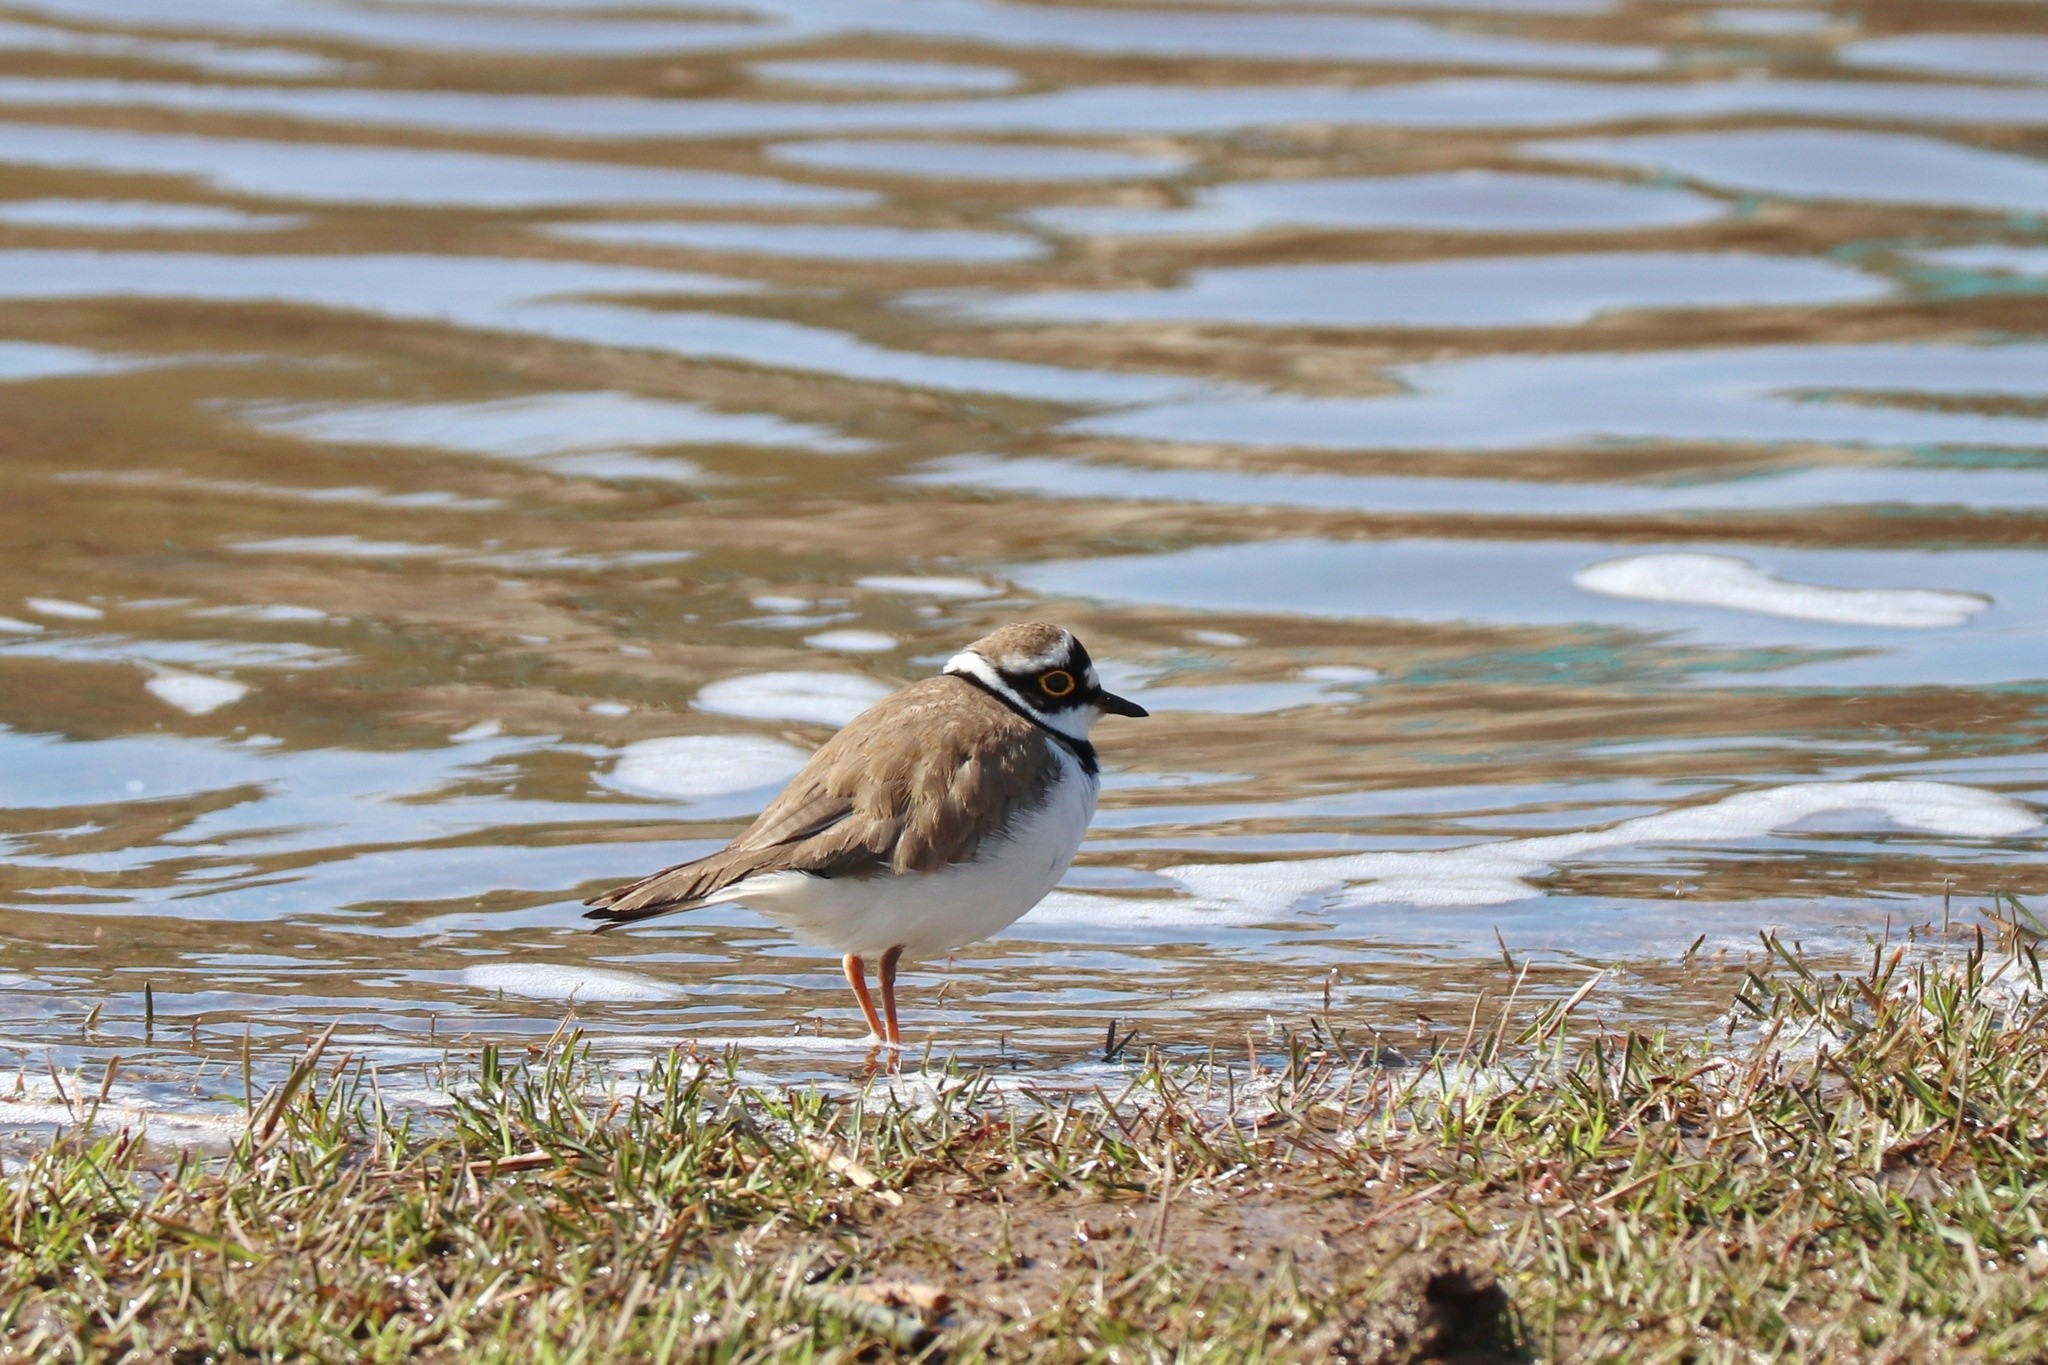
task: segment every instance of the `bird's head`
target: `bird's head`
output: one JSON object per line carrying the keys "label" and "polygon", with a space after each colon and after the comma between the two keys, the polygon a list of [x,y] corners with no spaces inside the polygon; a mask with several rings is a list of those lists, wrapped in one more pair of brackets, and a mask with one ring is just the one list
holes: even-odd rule
{"label": "bird's head", "polygon": [[1104,690],[1086,649],[1071,632],[1055,625],[1033,622],[1008,625],[970,644],[945,664],[944,673],[967,677],[992,690],[1053,729],[1077,739],[1085,739],[1093,725],[1106,713],[1139,718],[1149,714],[1142,706]]}

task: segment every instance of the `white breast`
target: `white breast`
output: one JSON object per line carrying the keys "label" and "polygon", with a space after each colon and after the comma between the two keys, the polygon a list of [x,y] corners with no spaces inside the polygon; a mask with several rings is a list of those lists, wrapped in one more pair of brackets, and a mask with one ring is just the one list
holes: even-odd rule
{"label": "white breast", "polygon": [[1039,902],[1061,880],[1077,851],[1095,809],[1099,785],[1062,746],[1055,747],[1061,766],[1042,806],[1017,818],[1007,835],[985,841],[974,860],[932,873],[829,878],[785,871],[747,879],[714,898],[751,905],[807,941],[841,952],[873,956],[899,944],[910,958],[934,957],[1000,932]]}

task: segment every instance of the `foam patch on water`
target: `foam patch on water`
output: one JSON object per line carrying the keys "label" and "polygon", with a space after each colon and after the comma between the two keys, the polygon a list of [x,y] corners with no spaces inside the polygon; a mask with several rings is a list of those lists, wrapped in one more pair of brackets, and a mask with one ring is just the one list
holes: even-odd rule
{"label": "foam patch on water", "polygon": [[293,623],[319,623],[336,619],[321,609],[288,604],[234,604],[194,609],[190,614],[197,618]]}
{"label": "foam patch on water", "polygon": [[806,636],[804,642],[811,647],[838,652],[869,653],[887,652],[897,647],[898,642],[895,637],[880,632],[861,629],[833,629]]}
{"label": "foam patch on water", "polygon": [[549,393],[477,402],[324,406],[252,405],[238,414],[260,429],[329,442],[368,443],[440,448],[504,458],[537,459],[587,452],[693,444],[734,444],[769,447],[792,446],[836,453],[868,449],[868,443],[843,437],[827,428],[763,413],[725,413],[693,403],[611,391]]}
{"label": "foam patch on water", "polygon": [[1240,897],[1230,904],[1216,897],[1126,897],[1056,890],[1039,902],[1006,936],[1033,939],[1036,930],[1051,928],[1074,930],[1103,929],[1146,932],[1191,931],[1224,927],[1246,927],[1279,918],[1285,911]]}
{"label": "foam patch on water", "polygon": [[[71,1104],[58,1100],[11,1099],[0,1100],[0,1125],[72,1129],[90,1114],[92,1131],[111,1133],[125,1130],[141,1134],[154,1143],[177,1147],[225,1147],[239,1140],[246,1131],[246,1120],[236,1115],[170,1112],[136,1105],[111,1103],[95,1106],[88,1101]],[[90,1095],[90,1084],[82,1088]]]}
{"label": "foam patch on water", "polygon": [[466,987],[524,998],[574,1003],[602,1003],[670,1000],[682,995],[680,989],[662,982],[628,973],[545,963],[500,963],[468,967],[455,974],[455,981]]}
{"label": "foam patch on water", "polygon": [[5,616],[0,616],[0,633],[13,634],[42,634],[46,628],[41,625]]}
{"label": "foam patch on water", "polygon": [[860,578],[855,582],[859,587],[875,591],[953,599],[967,599],[1000,596],[1003,590],[999,587],[977,579],[963,577],[878,575]]}
{"label": "foam patch on water", "polygon": [[351,534],[288,537],[236,542],[227,547],[239,553],[296,555],[358,559],[394,559],[432,557],[449,554],[449,547],[401,541],[375,540]]}
{"label": "foam patch on water", "polygon": [[598,779],[604,786],[635,795],[669,799],[693,800],[779,785],[797,773],[809,756],[794,746],[763,737],[738,735],[690,735],[650,739],[625,746],[611,771]]}
{"label": "foam patch on water", "polygon": [[[1198,923],[1259,922],[1314,905],[1480,906],[1510,903],[1542,894],[1529,880],[1561,864],[1643,847],[1735,843],[1758,839],[1823,816],[1869,816],[1871,823],[1964,839],[2007,838],[2029,833],[2041,825],[2035,811],[2008,796],[1931,780],[1797,784],[1729,796],[1711,803],[1631,819],[1600,829],[1427,851],[1378,852],[1298,861],[1174,866],[1161,871],[1185,889],[1190,899],[1179,903],[1179,914]],[[1112,915],[1127,916],[1126,903],[1117,901]]]}
{"label": "foam patch on water", "polygon": [[172,670],[161,670],[144,682],[145,689],[160,700],[189,715],[203,716],[240,700],[252,689],[246,684],[232,680]]}
{"label": "foam patch on water", "polygon": [[1614,597],[1725,608],[1783,618],[1856,626],[1925,629],[1960,626],[1992,605],[1991,599],[1978,594],[1928,589],[1884,588],[1848,589],[1784,581],[1747,560],[1730,556],[1690,553],[1655,553],[1617,558],[1592,565],[1573,574],[1573,582],[1585,590]]}
{"label": "foam patch on water", "polygon": [[700,690],[693,704],[702,711],[765,720],[786,720],[841,727],[893,690],[881,682],[849,674],[792,671],[745,675],[713,682]]}
{"label": "foam patch on water", "polygon": [[96,621],[104,618],[105,612],[96,607],[63,599],[40,597],[24,598],[26,607],[37,614],[58,619],[85,621]]}

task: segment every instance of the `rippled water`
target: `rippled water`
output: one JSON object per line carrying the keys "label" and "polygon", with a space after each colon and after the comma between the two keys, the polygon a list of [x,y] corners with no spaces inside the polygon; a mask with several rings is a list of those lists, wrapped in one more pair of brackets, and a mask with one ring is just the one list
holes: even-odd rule
{"label": "rippled water", "polygon": [[0,1057],[29,1071],[122,1064],[160,1104],[241,1094],[328,1023],[393,1076],[459,1046],[545,1037],[567,1007],[615,1055],[733,1042],[767,1075],[846,1071],[862,1056],[835,962],[736,907],[593,939],[580,897],[727,838],[836,724],[1004,620],[1066,621],[1156,719],[1104,725],[1105,809],[1066,886],[1003,937],[908,978],[915,1042],[1044,1071],[1092,1052],[1113,1017],[1148,1043],[1228,1050],[1311,1013],[1397,1041],[1452,1037],[1513,988],[1552,998],[1607,968],[1586,1007],[1610,1019],[1694,1020],[1717,1008],[1764,927],[1833,953],[2048,883],[2039,843],[2048,591],[2048,6],[1975,0],[1830,8],[1646,0],[1180,1],[1179,8],[957,0],[736,0],[713,7],[567,0],[8,0],[0,17]]}

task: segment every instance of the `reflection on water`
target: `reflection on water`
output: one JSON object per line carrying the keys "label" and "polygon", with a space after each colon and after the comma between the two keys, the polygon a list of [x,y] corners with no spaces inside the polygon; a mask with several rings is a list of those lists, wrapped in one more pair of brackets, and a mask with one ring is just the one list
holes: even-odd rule
{"label": "reflection on water", "polygon": [[2043,660],[2048,658],[2048,351],[2038,293],[2048,272],[2047,12],[1956,3],[1867,13],[1591,0],[1186,1],[1172,9],[996,0],[744,0],[734,5],[12,0],[0,20],[0,896],[9,910],[0,992],[6,1059],[32,1069],[126,1060],[122,1103],[211,1103],[167,1079],[246,1047],[265,1077],[329,1020],[391,1074],[483,1040],[544,1036],[569,1009],[614,1053],[736,1041],[756,1072],[797,1076],[858,1061],[836,964],[734,905],[593,938],[577,902],[624,876],[711,849],[760,807],[831,728],[1002,620],[1061,618],[1155,719],[1104,727],[1105,809],[1067,884],[1004,936],[909,977],[910,1031],[966,1056],[1059,1068],[1120,1019],[1164,1047],[1209,1048],[1324,1007],[1340,1027],[1427,1036],[1509,989],[1503,943],[1540,999],[1609,969],[1589,1001],[1610,1019],[1696,1020],[1719,1005],[1761,927],[1842,953],[1990,894],[2039,890]]}
{"label": "reflection on water", "polygon": [[957,295],[933,300],[983,318],[1105,322],[1149,320],[1219,322],[1272,327],[1491,327],[1571,325],[1617,309],[1783,306],[1866,301],[1889,292],[1884,282],[1828,262],[1737,253],[1617,252],[1382,264],[1324,264],[1240,267],[1195,271],[1184,285],[1169,290],[1029,294],[993,299]]}
{"label": "reflection on water", "polygon": [[1535,143],[1524,150],[1536,156],[1652,170],[1704,183],[1777,196],[1871,203],[1945,205],[1995,212],[2005,210],[2038,212],[2048,208],[2048,166],[2037,159],[1974,148],[1928,137],[1854,130],[1769,129],[1732,132],[1570,139]]}
{"label": "reflection on water", "polygon": [[1718,217],[1727,210],[1720,201],[1685,189],[1483,169],[1395,176],[1231,182],[1199,189],[1184,208],[1152,208],[1105,205],[1044,209],[1027,216],[1051,229],[1077,236],[1200,234],[1242,234],[1273,227],[1374,228],[1521,235],[1679,226]]}

